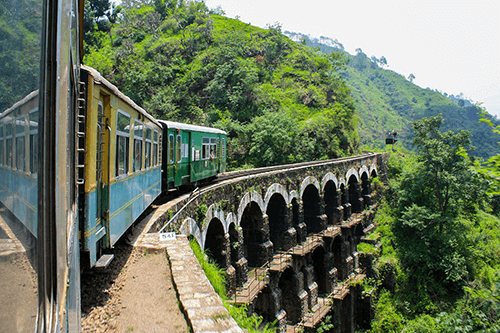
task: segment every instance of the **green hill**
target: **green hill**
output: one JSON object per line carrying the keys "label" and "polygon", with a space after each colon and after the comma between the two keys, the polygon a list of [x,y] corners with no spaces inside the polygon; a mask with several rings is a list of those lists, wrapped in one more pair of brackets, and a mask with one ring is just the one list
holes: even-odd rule
{"label": "green hill", "polygon": [[229,162],[233,168],[249,165],[257,166],[345,156],[355,153],[358,145],[356,127],[355,104],[345,80],[341,74],[346,68],[347,58],[339,53],[326,54],[294,42],[282,34],[279,25],[262,29],[209,12],[203,3],[175,1],[168,2],[156,1],[154,5],[137,4],[122,8],[113,24],[105,25],[96,20],[87,31],[85,63],[95,68],[135,101],[155,116],[160,118],[219,127],[229,132]]}
{"label": "green hill", "polygon": [[325,37],[319,39],[313,39],[301,34],[285,32],[290,37],[326,53],[340,52],[346,55],[349,60],[348,66],[343,76],[351,90],[356,103],[356,111],[360,118],[358,130],[361,144],[377,147],[383,147],[385,132],[395,130],[400,134],[400,143],[411,149],[412,134],[411,122],[421,118],[442,114],[444,119],[442,130],[471,130],[471,137],[476,150],[471,154],[485,158],[499,154],[498,137],[488,127],[485,123],[479,123],[479,109],[466,101],[463,108],[439,92],[417,86],[401,75],[391,70],[384,69],[379,59],[369,58],[359,49],[356,56],[348,54],[340,43]]}

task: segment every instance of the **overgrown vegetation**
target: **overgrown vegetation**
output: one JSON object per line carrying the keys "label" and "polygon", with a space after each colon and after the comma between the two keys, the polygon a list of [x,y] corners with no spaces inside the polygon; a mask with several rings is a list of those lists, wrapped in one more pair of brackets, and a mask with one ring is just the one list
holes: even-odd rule
{"label": "overgrown vegetation", "polygon": [[263,318],[255,314],[249,314],[246,306],[237,306],[231,305],[228,301],[228,297],[226,287],[226,279],[224,270],[217,266],[217,264],[208,256],[204,252],[199,245],[195,238],[190,238],[190,245],[201,266],[210,282],[219,296],[223,301],[225,306],[229,313],[235,320],[240,328],[256,333],[271,333],[275,332],[274,323],[263,323]]}
{"label": "overgrown vegetation", "polygon": [[376,262],[380,285],[375,319],[372,323],[372,332],[411,332],[498,332],[500,328],[500,216],[491,209],[491,198],[488,194],[491,183],[478,168],[482,168],[467,155],[471,149],[470,132],[440,132],[442,116],[420,119],[413,123],[417,153],[408,152],[392,154],[389,160],[389,175],[390,183],[384,203],[377,216],[384,254]]}

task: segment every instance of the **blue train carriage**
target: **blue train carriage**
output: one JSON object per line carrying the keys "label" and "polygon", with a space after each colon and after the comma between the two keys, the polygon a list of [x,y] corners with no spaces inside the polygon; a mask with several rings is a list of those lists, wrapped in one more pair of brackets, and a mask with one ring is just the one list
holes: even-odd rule
{"label": "blue train carriage", "polygon": [[37,197],[38,135],[38,89],[17,102],[11,107],[0,113],[0,200],[22,223],[36,238],[37,234]]}
{"label": "blue train carriage", "polygon": [[106,266],[113,256],[105,253],[107,249],[112,248],[115,243],[141,214],[161,193],[161,157],[160,152],[162,137],[162,127],[155,119],[121,92],[94,69],[86,66],[82,66],[81,76],[86,85],[87,102],[86,109],[85,166],[84,203],[84,211],[82,225],[83,250],[88,254],[89,266]]}
{"label": "blue train carriage", "polygon": [[226,146],[227,136],[226,132],[219,129],[202,126],[192,125],[168,121],[158,120],[163,126],[164,145],[163,154],[163,190],[175,188],[186,185],[195,185],[201,181],[215,178],[217,174],[225,172],[226,164]]}

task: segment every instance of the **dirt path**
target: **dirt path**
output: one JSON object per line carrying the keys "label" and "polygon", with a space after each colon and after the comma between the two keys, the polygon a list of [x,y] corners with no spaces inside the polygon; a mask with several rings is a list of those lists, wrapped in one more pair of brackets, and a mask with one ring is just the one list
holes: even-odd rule
{"label": "dirt path", "polygon": [[172,284],[170,268],[165,253],[147,254],[140,252],[129,245],[122,244],[115,247],[115,258],[109,268],[101,272],[91,271],[82,276],[82,327],[84,332],[188,332],[188,327],[183,315],[178,306],[177,298]]}

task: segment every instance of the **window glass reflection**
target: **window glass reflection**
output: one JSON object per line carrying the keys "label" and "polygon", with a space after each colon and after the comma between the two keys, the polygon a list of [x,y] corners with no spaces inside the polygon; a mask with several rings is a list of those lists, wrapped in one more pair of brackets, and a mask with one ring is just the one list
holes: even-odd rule
{"label": "window glass reflection", "polygon": [[38,298],[36,251],[37,235],[37,200],[38,128],[39,121],[38,104],[38,96],[41,52],[42,0],[16,0],[14,1],[0,1],[0,87],[2,92],[0,96],[0,319],[2,332],[31,332],[35,330]]}

